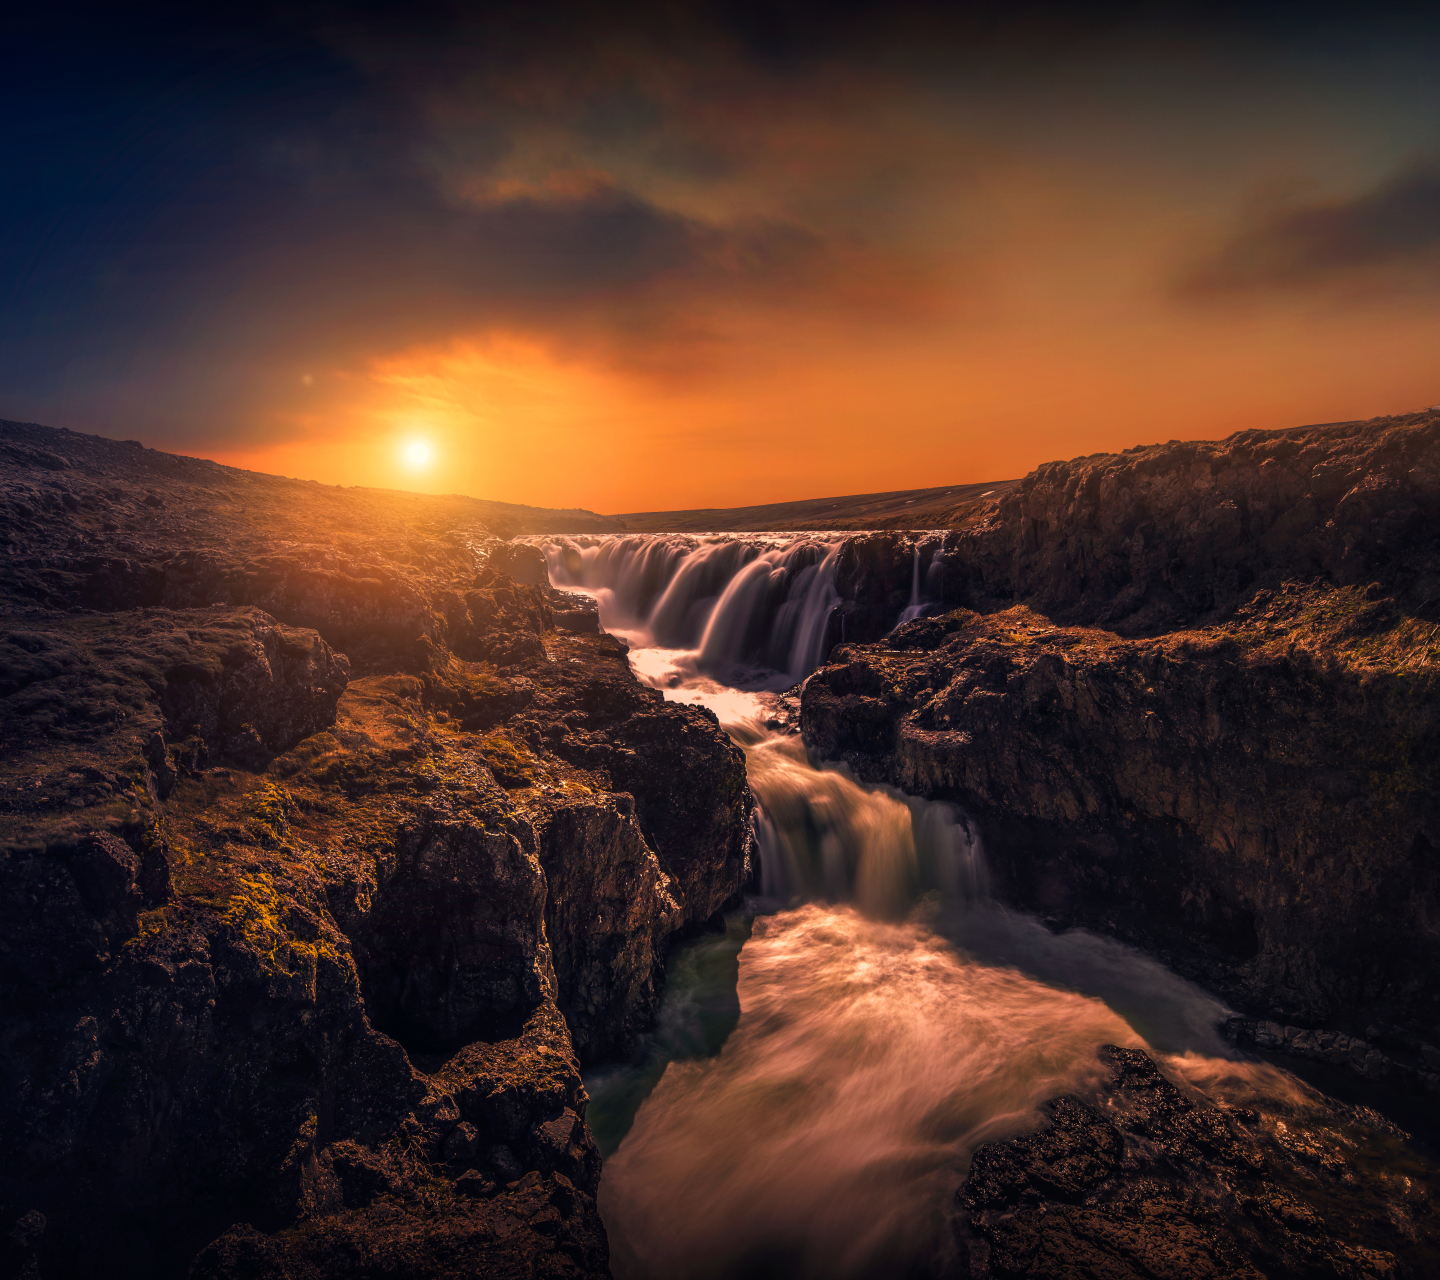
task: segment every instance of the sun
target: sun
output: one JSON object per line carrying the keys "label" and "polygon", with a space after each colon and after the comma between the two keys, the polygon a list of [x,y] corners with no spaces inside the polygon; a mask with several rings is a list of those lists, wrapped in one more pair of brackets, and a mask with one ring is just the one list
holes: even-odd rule
{"label": "sun", "polygon": [[433,451],[429,443],[419,440],[408,442],[402,449],[402,457],[407,466],[415,470],[425,469],[431,462],[433,455]]}

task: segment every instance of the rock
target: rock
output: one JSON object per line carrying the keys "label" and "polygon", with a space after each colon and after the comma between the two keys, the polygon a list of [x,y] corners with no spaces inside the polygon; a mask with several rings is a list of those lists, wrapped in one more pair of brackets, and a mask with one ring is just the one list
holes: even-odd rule
{"label": "rock", "polygon": [[494,1179],[473,1169],[469,1169],[455,1180],[455,1190],[461,1194],[473,1198],[487,1198],[495,1194],[498,1188]]}
{"label": "rock", "polygon": [[1128,636],[1189,626],[1250,599],[1257,588],[1278,589],[1286,579],[1320,576],[1337,586],[1363,586],[1377,580],[1413,611],[1434,597],[1435,516],[1440,497],[1440,413],[1427,411],[1390,418],[1277,431],[1245,431],[1214,442],[1173,442],[1042,465],[984,510],[977,523],[947,535],[942,549],[947,603],[991,611],[1023,602],[1060,625],[1100,626]]}
{"label": "rock", "polygon": [[494,543],[489,550],[488,559],[489,565],[517,583],[534,586],[548,586],[548,573],[543,553],[536,547],[528,543]]}
{"label": "rock", "polygon": [[[0,1213],[49,1226],[13,1237],[7,1267],[50,1275],[277,1277],[607,1275],[608,1251],[595,1200],[601,1162],[587,1125],[579,1059],[557,1000],[575,1016],[586,1055],[624,1054],[652,1014],[669,939],[738,894],[749,872],[751,800],[740,755],[712,719],[663,702],[633,679],[618,640],[556,629],[549,586],[520,582],[476,555],[487,515],[509,528],[606,528],[602,517],[303,485],[66,433],[66,488],[48,489],[31,450],[60,433],[0,423],[0,513],[12,554],[0,594],[0,1032]],[[523,577],[535,554],[516,548],[507,562]],[[570,895],[593,894],[604,910],[587,914]]]}
{"label": "rock", "polygon": [[682,913],[673,881],[646,842],[629,796],[565,798],[548,806],[539,831],[540,854],[548,890],[545,906],[546,935],[555,940],[552,950],[561,1011],[565,1014],[577,1051],[589,1057],[623,1057],[651,1022],[660,993],[665,939],[680,926]]}
{"label": "rock", "polygon": [[290,1280],[290,1273],[285,1266],[283,1250],[266,1235],[247,1223],[236,1225],[201,1251],[189,1271],[190,1280]]}
{"label": "rock", "polygon": [[451,1161],[468,1162],[474,1159],[479,1147],[479,1134],[473,1125],[462,1121],[450,1134],[444,1142],[443,1153],[446,1159]]}
{"label": "rock", "polygon": [[40,1280],[40,1273],[37,1249],[47,1224],[43,1214],[33,1210],[20,1216],[5,1235],[0,1261],[4,1263],[4,1274],[17,1280]]}
{"label": "rock", "polygon": [[491,1170],[500,1181],[506,1183],[516,1181],[523,1176],[524,1170],[511,1148],[504,1144],[493,1144],[486,1149],[484,1156],[486,1167]]}
{"label": "rock", "polygon": [[[1432,797],[1440,792],[1440,672],[1412,664],[1406,649],[1384,662],[1317,632],[1312,619],[1370,605],[1356,591],[1317,586],[1290,593],[1281,641],[1254,621],[1143,640],[1086,630],[1079,645],[1059,646],[1049,620],[1022,606],[982,617],[967,611],[910,625],[879,646],[839,646],[803,689],[802,730],[813,753],[847,763],[860,777],[961,806],[979,822],[998,895],[1064,925],[1086,925],[1172,957],[1175,965],[1246,1009],[1284,1011],[1313,1025],[1379,1013],[1419,1041],[1438,1031],[1432,992],[1440,978],[1431,922],[1440,910],[1440,867],[1428,853],[1440,839]],[[1257,1044],[1278,1049],[1278,1024],[1257,1031]]]}
{"label": "rock", "polygon": [[[1429,1210],[1435,1171],[1426,1168],[1424,1185],[1382,1165],[1372,1194],[1356,1200],[1347,1154],[1388,1150],[1393,1135],[1337,1108],[1326,1114],[1312,1102],[1298,1112],[1270,1113],[1191,1102],[1139,1051],[1108,1046],[1100,1052],[1110,1075],[1091,1100],[1061,1097],[1046,1106],[1046,1128],[978,1149],[959,1195],[965,1273],[977,1279],[1085,1275],[1115,1279],[1324,1275],[1367,1276],[1421,1273],[1436,1241]],[[1330,1210],[1344,1196],[1343,1218]]]}
{"label": "rock", "polygon": [[578,592],[556,590],[550,595],[552,616],[556,626],[567,631],[585,634],[598,634],[601,630],[599,621],[598,604],[593,598]]}

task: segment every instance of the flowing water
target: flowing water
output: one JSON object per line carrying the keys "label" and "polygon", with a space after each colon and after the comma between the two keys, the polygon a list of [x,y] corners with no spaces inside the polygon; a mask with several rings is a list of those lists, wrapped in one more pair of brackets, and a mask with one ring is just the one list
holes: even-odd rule
{"label": "flowing water", "polygon": [[[1291,1088],[1282,1072],[1228,1061],[1215,1027],[1226,1011],[1214,998],[1129,948],[1081,931],[1058,934],[988,898],[981,835],[957,809],[868,785],[810,760],[799,738],[768,732],[769,700],[817,665],[831,607],[837,539],[815,537],[624,537],[544,542],[552,583],[596,596],[605,628],[630,641],[634,670],[673,699],[708,704],[744,751],[758,801],[761,893],[729,921],[728,932],[683,946],[673,958],[659,1024],[645,1062],[587,1076],[593,1126],[606,1156],[600,1202],[620,1280],[944,1275],[953,1257],[952,1201],[976,1145],[1034,1126],[1042,1101],[1095,1080],[1102,1043],[1143,1046],[1207,1091]],[[910,607],[919,604],[918,555]]]}

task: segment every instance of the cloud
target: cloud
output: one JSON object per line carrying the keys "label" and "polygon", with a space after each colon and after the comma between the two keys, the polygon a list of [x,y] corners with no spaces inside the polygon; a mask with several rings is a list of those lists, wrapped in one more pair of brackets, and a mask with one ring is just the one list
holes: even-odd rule
{"label": "cloud", "polygon": [[1279,290],[1311,290],[1333,286],[1356,286],[1387,291],[1408,291],[1419,287],[1432,289],[1440,278],[1440,161],[1428,158],[1411,164],[1372,190],[1351,199],[1316,203],[1274,214],[1245,229],[1181,280],[1181,293],[1195,297],[1219,297]]}

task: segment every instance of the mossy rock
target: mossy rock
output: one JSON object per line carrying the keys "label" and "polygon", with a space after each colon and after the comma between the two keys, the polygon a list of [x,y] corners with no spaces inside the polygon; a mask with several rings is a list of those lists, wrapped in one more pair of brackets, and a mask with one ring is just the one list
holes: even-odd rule
{"label": "mossy rock", "polygon": [[551,775],[529,749],[501,733],[493,733],[484,739],[481,745],[481,752],[497,781],[506,788],[535,787],[552,780]]}

